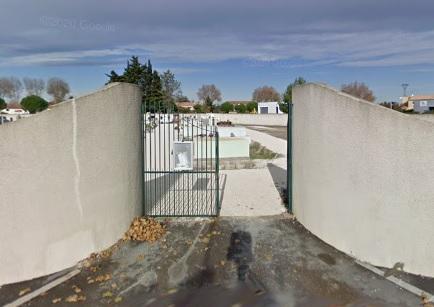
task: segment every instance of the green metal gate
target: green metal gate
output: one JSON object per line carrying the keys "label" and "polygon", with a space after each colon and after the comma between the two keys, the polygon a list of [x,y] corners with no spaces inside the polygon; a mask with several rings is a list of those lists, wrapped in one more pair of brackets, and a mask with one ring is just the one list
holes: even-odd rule
{"label": "green metal gate", "polygon": [[287,208],[289,213],[293,213],[293,208],[292,199],[293,195],[292,186],[292,135],[292,129],[293,109],[293,105],[292,103],[288,103],[288,111],[287,134],[287,199],[288,203],[287,204]]}
{"label": "green metal gate", "polygon": [[144,162],[143,167],[144,197],[144,215],[158,217],[201,216],[217,216],[220,210],[219,187],[219,138],[217,128],[213,118],[209,118],[206,114],[191,114],[173,113],[157,108],[149,109],[145,104],[142,112],[143,136],[143,150]]}

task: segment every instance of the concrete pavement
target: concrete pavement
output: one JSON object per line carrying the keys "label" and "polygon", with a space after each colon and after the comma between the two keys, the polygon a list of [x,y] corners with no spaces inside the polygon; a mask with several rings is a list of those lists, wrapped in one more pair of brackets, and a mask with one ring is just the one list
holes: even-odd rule
{"label": "concrete pavement", "polygon": [[286,211],[282,199],[285,199],[286,187],[286,141],[265,133],[250,129],[246,129],[248,134],[252,140],[257,142],[282,156],[277,159],[269,161],[267,168],[233,170],[220,171],[226,176],[226,183],[224,187],[224,192],[222,200],[221,216],[263,216],[280,214]]}

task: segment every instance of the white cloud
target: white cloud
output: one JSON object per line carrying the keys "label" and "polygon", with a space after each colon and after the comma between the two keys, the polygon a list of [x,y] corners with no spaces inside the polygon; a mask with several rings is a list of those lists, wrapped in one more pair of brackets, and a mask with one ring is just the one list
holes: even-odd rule
{"label": "white cloud", "polygon": [[162,28],[154,31],[149,35],[136,36],[134,40],[142,42],[119,44],[115,39],[111,44],[111,48],[98,48],[70,51],[68,46],[64,46],[65,51],[30,53],[22,55],[12,55],[4,54],[0,62],[1,66],[10,66],[81,64],[86,60],[101,61],[101,65],[105,65],[109,62],[118,63],[120,59],[124,59],[132,55],[144,56],[174,64],[181,63],[200,63],[215,62],[235,59],[250,60],[257,63],[271,64],[276,63],[282,65],[287,64],[291,67],[298,67],[316,65],[331,65],[351,67],[376,67],[427,64],[434,64],[434,30],[417,32],[389,30],[377,31],[345,32],[322,32],[318,31],[306,34],[290,33],[271,34],[259,37],[234,33],[221,32],[216,30],[178,30]]}

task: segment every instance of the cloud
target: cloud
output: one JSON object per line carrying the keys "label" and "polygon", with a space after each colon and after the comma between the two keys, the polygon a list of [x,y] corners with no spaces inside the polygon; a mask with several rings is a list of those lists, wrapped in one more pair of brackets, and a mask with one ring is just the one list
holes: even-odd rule
{"label": "cloud", "polygon": [[433,1],[417,0],[411,3],[412,13],[419,18],[409,18],[406,8],[409,1],[395,0],[393,6],[386,0],[365,0],[362,4],[343,0],[313,0],[295,1],[273,0],[267,1],[252,0],[228,1],[192,0],[178,1],[172,0],[124,1],[106,0],[103,7],[95,0],[64,2],[49,0],[41,0],[37,3],[20,0],[1,0],[0,11],[4,13],[0,21],[0,28],[14,30],[0,32],[0,66],[91,65],[105,65],[122,63],[131,55],[146,57],[175,66],[181,63],[206,63],[233,60],[242,60],[250,65],[272,65],[284,67],[324,66],[361,67],[377,67],[434,64],[434,33],[432,22]]}

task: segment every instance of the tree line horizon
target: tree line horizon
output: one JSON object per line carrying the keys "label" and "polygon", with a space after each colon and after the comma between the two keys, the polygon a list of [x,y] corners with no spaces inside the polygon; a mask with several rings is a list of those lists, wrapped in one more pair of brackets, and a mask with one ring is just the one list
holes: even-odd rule
{"label": "tree line horizon", "polygon": [[[183,108],[178,108],[177,103],[191,101],[182,92],[181,83],[170,70],[160,73],[154,69],[150,60],[143,64],[137,56],[132,56],[128,61],[122,75],[113,70],[105,76],[109,78],[106,84],[114,82],[124,82],[138,85],[143,92],[142,101],[146,112],[165,112],[169,111],[188,112],[191,110]],[[287,113],[288,106],[292,101],[293,87],[307,83],[303,77],[298,77],[288,85],[283,93],[279,93],[273,86],[266,85],[258,87],[253,90],[251,102],[234,104],[227,101],[222,103],[222,95],[220,89],[214,84],[204,84],[197,90],[198,103],[193,106],[196,113],[215,112],[221,112],[226,113],[235,111],[239,113],[252,113],[257,111],[257,102],[278,102],[282,111]],[[7,104],[4,98],[9,98],[11,102],[18,102],[24,87],[28,95],[23,100],[32,102],[20,106],[32,113],[41,111],[48,107],[48,103],[41,96],[44,91],[53,98],[53,102],[57,103],[64,100],[65,96],[71,92],[68,83],[60,78],[51,78],[45,83],[44,79],[24,77],[22,82],[16,77],[3,78],[0,81],[0,109],[6,108]],[[342,85],[341,90],[346,93],[369,101],[374,102],[375,96],[365,83],[357,81]]]}

